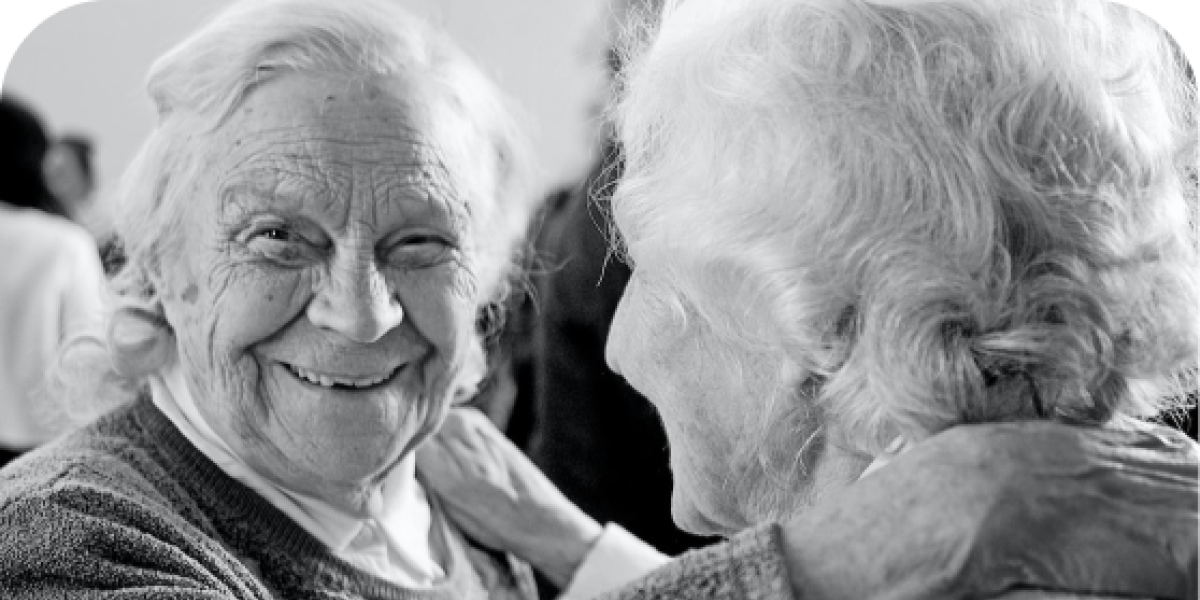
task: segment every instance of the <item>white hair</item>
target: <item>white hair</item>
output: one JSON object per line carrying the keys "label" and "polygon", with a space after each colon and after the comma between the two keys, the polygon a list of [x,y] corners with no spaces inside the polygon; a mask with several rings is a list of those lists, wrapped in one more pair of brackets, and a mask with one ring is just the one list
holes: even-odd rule
{"label": "white hair", "polygon": [[449,38],[393,4],[378,0],[251,0],[235,3],[158,59],[150,69],[146,84],[159,120],[128,168],[117,190],[117,233],[128,260],[111,281],[112,304],[106,333],[77,340],[64,349],[51,383],[58,397],[94,408],[83,412],[85,417],[135,396],[145,376],[162,367],[173,338],[150,278],[160,261],[184,236],[182,217],[194,181],[204,173],[204,137],[220,127],[254,88],[286,73],[335,74],[340,77],[397,78],[416,85],[422,101],[444,104],[476,128],[478,138],[466,142],[488,149],[486,161],[461,174],[471,208],[472,234],[479,249],[474,276],[482,303],[497,304],[508,291],[507,279],[515,270],[517,252],[535,203],[530,184],[532,165],[529,148],[512,106],[487,77]]}
{"label": "white hair", "polygon": [[897,434],[917,439],[959,423],[1042,417],[1093,423],[1156,414],[1182,401],[1180,382],[1192,381],[1197,358],[1197,248],[1195,232],[1196,96],[1181,55],[1161,28],[1133,10],[1098,0],[945,0],[886,2],[851,0],[690,0],[667,7],[660,27],[647,20],[642,29],[658,33],[628,40],[623,96],[614,109],[626,164],[611,208],[624,251],[638,265],[654,265],[678,291],[679,314],[705,319],[729,345],[773,348],[780,357],[780,373],[803,373],[788,402],[814,405],[860,449],[874,454]]}

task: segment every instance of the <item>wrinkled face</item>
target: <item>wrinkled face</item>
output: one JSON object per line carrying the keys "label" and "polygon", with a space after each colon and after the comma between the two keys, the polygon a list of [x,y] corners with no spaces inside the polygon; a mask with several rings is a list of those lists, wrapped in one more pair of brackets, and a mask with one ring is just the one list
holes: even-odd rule
{"label": "wrinkled face", "polygon": [[[611,328],[606,353],[608,364],[654,404],[661,415],[669,442],[674,485],[672,503],[674,521],[686,530],[708,534],[729,534],[753,525],[760,519],[751,488],[764,476],[755,455],[756,441],[764,437],[764,410],[778,378],[770,369],[777,362],[726,343],[684,303],[658,270],[638,265],[622,297]],[[752,367],[746,371],[739,370],[738,363]]]}
{"label": "wrinkled face", "polygon": [[175,331],[180,360],[200,412],[235,452],[263,474],[298,491],[326,497],[331,489],[358,489],[377,477],[440,424],[448,408],[450,386],[477,345],[472,325],[478,301],[472,270],[474,249],[469,238],[467,206],[455,173],[462,167],[439,150],[463,128],[435,126],[429,110],[405,101],[415,95],[403,83],[288,74],[253,91],[229,120],[207,139],[209,164],[191,192],[180,253],[165,257],[158,287],[169,322]]}
{"label": "wrinkled face", "polygon": [[[670,275],[662,268],[638,264],[620,302],[609,335],[606,354],[608,365],[653,403],[660,414],[669,442],[673,486],[672,507],[674,521],[683,529],[702,534],[729,535],[755,525],[792,518],[826,492],[853,482],[869,460],[829,443],[825,419],[812,402],[813,390],[805,375],[789,364],[782,351],[750,346],[720,334],[669,281],[691,276],[683,251],[668,253],[677,262]],[[743,308],[717,305],[706,312],[714,318]],[[711,292],[705,301],[716,302],[720,292]],[[631,248],[632,259],[638,263],[638,253]]]}

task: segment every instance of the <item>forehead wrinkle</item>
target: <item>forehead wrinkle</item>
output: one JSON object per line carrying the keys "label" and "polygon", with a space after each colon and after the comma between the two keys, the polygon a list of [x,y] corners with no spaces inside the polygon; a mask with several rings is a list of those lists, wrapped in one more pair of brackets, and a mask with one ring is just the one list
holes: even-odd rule
{"label": "forehead wrinkle", "polygon": [[397,178],[383,176],[382,178],[372,177],[365,185],[370,186],[373,197],[378,200],[370,204],[380,220],[389,220],[396,215],[403,222],[417,221],[448,228],[455,233],[461,233],[466,230],[463,225],[463,212],[460,207],[462,203],[456,202],[426,185],[423,179],[411,177]]}
{"label": "forehead wrinkle", "polygon": [[305,139],[275,140],[262,140],[256,137],[251,139],[250,148],[239,151],[241,144],[233,151],[233,161],[224,168],[220,183],[224,185],[262,178],[254,176],[260,174],[271,180],[272,185],[278,185],[277,179],[281,176],[306,180],[318,185],[323,185],[326,178],[319,176],[321,157],[310,150],[296,150],[296,146],[303,146],[307,143]]}
{"label": "forehead wrinkle", "polygon": [[384,208],[394,206],[402,210],[404,206],[412,206],[412,200],[417,199],[427,206],[437,209],[448,218],[450,226],[459,231],[465,230],[465,221],[471,210],[462,192],[459,178],[454,177],[440,146],[421,136],[406,141],[407,147],[402,158],[370,171],[369,184],[374,197],[384,199]]}
{"label": "forehead wrinkle", "polygon": [[433,191],[432,200],[440,203],[442,208],[451,218],[453,226],[461,231],[466,229],[472,215],[472,209],[467,182],[471,179],[461,172],[471,165],[465,166],[457,172],[451,168],[444,151],[440,146],[429,143],[419,143],[414,146],[419,152],[414,153],[422,165],[419,171],[423,178],[422,182],[428,190]]}
{"label": "forehead wrinkle", "polygon": [[365,128],[361,131],[331,131],[329,125],[300,125],[252,129],[237,139],[232,148],[218,150],[232,153],[237,159],[229,168],[235,168],[245,162],[272,155],[321,160],[340,156],[356,156],[356,163],[360,160],[356,155],[362,152],[378,152],[382,155],[393,154],[411,155],[421,157],[428,156],[431,162],[442,162],[436,158],[439,154],[434,145],[425,141],[419,130],[405,126],[383,131],[377,126]]}
{"label": "forehead wrinkle", "polygon": [[[444,149],[421,128],[412,126],[407,115],[398,113],[397,118],[344,115],[334,120],[340,123],[368,123],[361,133],[350,131],[334,132],[324,124],[256,128],[241,137],[234,150],[234,160],[223,179],[226,186],[257,180],[265,183],[258,188],[268,197],[295,197],[299,203],[315,195],[328,201],[327,211],[350,210],[355,203],[338,201],[366,191],[373,201],[366,204],[375,206],[365,220],[382,217],[393,205],[403,213],[406,206],[414,209],[413,200],[439,209],[454,230],[465,231],[472,209],[460,189],[465,177],[454,177],[455,172],[447,166]],[[298,194],[278,194],[278,189],[290,182],[300,181],[303,188]],[[380,121],[388,125],[387,130],[380,131]],[[227,200],[235,195],[225,194]]]}
{"label": "forehead wrinkle", "polygon": [[[242,200],[246,196],[237,192],[244,190],[248,190],[250,198],[266,201],[273,205],[281,202],[299,207],[312,197],[330,196],[333,191],[328,178],[318,177],[313,169],[296,168],[295,162],[283,164],[260,164],[226,173],[219,184],[220,211],[224,213],[233,212],[244,212],[251,209]],[[294,185],[298,180],[301,185]]]}
{"label": "forehead wrinkle", "polygon": [[436,208],[447,215],[455,225],[464,216],[465,204],[452,184],[443,175],[444,169],[430,169],[423,165],[395,165],[383,171],[373,173],[369,182],[376,197],[384,200],[384,204],[402,206],[409,204],[415,199],[432,208]]}

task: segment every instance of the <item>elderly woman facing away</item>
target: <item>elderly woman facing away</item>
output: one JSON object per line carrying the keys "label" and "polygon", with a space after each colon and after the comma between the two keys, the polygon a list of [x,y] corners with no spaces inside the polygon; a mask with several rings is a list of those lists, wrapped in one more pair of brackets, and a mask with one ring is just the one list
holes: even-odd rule
{"label": "elderly woman facing away", "polygon": [[[611,202],[615,226],[634,271],[608,338],[608,362],[658,407],[670,441],[675,522],[690,531],[728,536],[728,542],[685,555],[614,594],[618,598],[957,598],[1055,594],[1135,598],[1197,598],[1197,449],[1184,435],[1140,420],[1177,405],[1197,363],[1197,242],[1188,222],[1195,216],[1195,89],[1162,29],[1128,8],[1091,0],[988,0],[865,2],[854,0],[689,0],[667,10],[657,36],[633,56],[616,113],[626,172]],[[583,518],[484,422],[458,414],[421,453],[421,468],[479,539],[525,556],[580,598],[604,589],[631,555],[617,534]]]}
{"label": "elderly woman facing away", "polygon": [[413,449],[438,429],[456,394],[468,393],[483,374],[476,316],[502,293],[512,255],[532,208],[525,191],[528,152],[497,90],[448,40],[387,3],[343,0],[263,0],[235,5],[158,60],[147,81],[160,118],[124,181],[120,226],[129,261],[111,283],[115,300],[105,339],[68,347],[59,375],[74,400],[121,404],[93,424],[7,467],[0,475],[0,596],[7,598],[521,598],[535,595],[528,564],[469,543],[415,476]]}

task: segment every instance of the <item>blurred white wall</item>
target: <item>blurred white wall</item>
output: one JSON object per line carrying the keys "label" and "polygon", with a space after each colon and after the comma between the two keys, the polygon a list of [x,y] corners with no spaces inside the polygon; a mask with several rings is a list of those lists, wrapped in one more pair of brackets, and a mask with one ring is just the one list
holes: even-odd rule
{"label": "blurred white wall", "polygon": [[[21,97],[40,112],[52,134],[76,131],[93,137],[101,204],[153,123],[153,111],[141,84],[152,61],[230,0],[96,0],[71,6],[42,22],[18,47],[4,76],[3,91]],[[598,88],[600,58],[594,38],[601,0],[394,0],[447,30],[526,111],[544,172],[543,187],[547,189],[576,177],[586,167],[590,150],[587,108]],[[2,5],[19,0],[0,0],[0,15],[9,10]]]}

